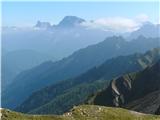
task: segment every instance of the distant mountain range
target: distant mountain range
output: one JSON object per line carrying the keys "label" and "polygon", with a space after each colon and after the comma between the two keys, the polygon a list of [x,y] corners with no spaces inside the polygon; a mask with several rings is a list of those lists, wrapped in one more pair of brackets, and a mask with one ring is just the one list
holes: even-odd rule
{"label": "distant mountain range", "polygon": [[[50,23],[46,22],[42,22],[38,21],[35,27],[42,29],[44,28],[49,30],[51,29],[53,30],[59,28],[67,29],[71,28],[80,27],[85,27],[80,25],[85,22],[87,22],[83,19],[75,16],[67,16],[63,18],[62,21],[58,22],[60,23],[56,25],[52,25],[51,27]],[[134,39],[140,36],[151,37],[159,37],[160,31],[160,26],[159,24],[155,24],[157,25],[150,23],[152,22],[144,22],[141,27],[137,30],[133,31],[130,33],[128,33],[128,35],[130,39]],[[110,31],[111,33],[115,33],[115,31]],[[122,36],[124,35],[122,34],[121,34]]]}
{"label": "distant mountain range", "polygon": [[[160,114],[159,108],[160,106],[160,60],[158,62],[151,66],[151,65],[144,70],[136,73],[127,74],[111,81],[109,87],[102,91],[97,93],[91,100],[90,102],[97,105],[110,106],[123,107],[128,109],[137,111],[145,113],[156,114]],[[150,57],[146,56],[149,61]],[[160,55],[160,50],[159,53]]]}
{"label": "distant mountain range", "polygon": [[131,33],[129,37],[131,39],[132,39],[136,38],[140,36],[151,37],[159,37],[160,33],[160,25],[159,24],[155,25],[149,22],[147,22],[143,24],[141,28],[140,26],[140,29],[137,30],[132,32]]}
{"label": "distant mountain range", "polygon": [[85,27],[80,25],[84,20],[75,16],[66,16],[56,25],[52,25],[48,22],[43,22],[39,21],[32,27],[28,28],[8,27],[4,27],[2,33],[2,49],[9,51],[26,49],[30,49],[36,51],[48,54],[54,58],[59,59],[61,59],[71,54],[75,51],[82,48],[89,46],[87,45],[95,44],[99,42],[104,40],[106,37],[116,35],[112,32],[107,32],[102,30],[96,29],[89,29]]}
{"label": "distant mountain range", "polygon": [[148,38],[140,37],[135,40],[128,42],[123,38],[121,37],[111,37],[98,44],[96,44],[80,50],[72,54],[72,55],[61,60],[56,62],[47,62],[33,68],[29,70],[27,70],[16,76],[16,78],[12,81],[14,81],[11,85],[10,83],[9,89],[6,89],[2,95],[2,99],[5,99],[3,105],[2,103],[3,106],[9,108],[7,107],[12,108],[24,101],[31,93],[39,89],[56,82],[57,81],[74,77],[86,71],[95,66],[99,65],[108,59],[122,55],[128,55],[137,52],[143,52],[149,49],[160,46],[159,45],[159,38]]}
{"label": "distant mountain range", "polygon": [[[84,48],[91,45],[96,44],[103,41],[105,38],[110,37],[116,35],[116,36],[120,35],[126,38],[127,41],[131,40],[136,39],[140,36],[143,36],[147,38],[158,38],[160,33],[159,26],[148,22],[144,23],[139,29],[130,33],[117,33],[113,31],[107,30],[109,31],[105,31],[101,29],[93,28],[89,28],[85,26],[81,25],[87,21],[81,18],[74,16],[66,16],[57,24],[52,25],[48,22],[43,22],[39,21],[32,27],[28,28],[22,27],[23,28],[13,27],[4,27],[2,30],[2,50],[3,58],[5,58],[6,59],[2,61],[2,66],[3,68],[2,73],[2,77],[3,81],[6,81],[6,83],[11,83],[8,81],[12,81],[15,76],[24,70],[28,69],[43,62],[47,60],[56,61],[60,60],[72,54],[76,51]],[[22,60],[22,58],[24,58],[24,54],[26,54],[25,58],[30,59],[30,58],[35,59],[37,59],[32,62],[30,62],[31,66],[28,64],[27,60]],[[13,60],[17,63],[18,59],[21,60],[21,64],[17,64],[19,65],[15,67],[13,61],[11,62],[9,61]],[[36,57],[37,56],[41,55],[38,60],[36,60],[38,59],[33,57],[33,53]],[[30,54],[29,54],[24,51],[32,51],[34,52]],[[15,55],[10,55],[10,53],[12,53]],[[35,61],[38,63],[33,62]]]}
{"label": "distant mountain range", "polygon": [[52,25],[48,22],[45,22],[37,21],[37,24],[33,27],[41,29],[46,29],[51,30],[52,28],[52,30],[56,28],[66,28],[64,29],[68,28],[66,29],[74,27],[79,27],[81,23],[85,22],[85,20],[81,18],[74,16],[66,16],[56,25]]}
{"label": "distant mountain range", "polygon": [[107,37],[110,37],[114,35],[120,35],[126,37],[131,40],[134,38],[135,39],[140,36],[149,37],[159,37],[160,32],[159,29],[160,26],[148,22],[144,24],[137,30],[130,33],[117,33],[113,31],[107,30],[109,31],[105,31],[101,29],[93,28],[89,28],[80,24],[87,22],[83,19],[75,16],[66,16],[56,25],[52,25],[48,22],[44,22],[38,21],[33,27],[29,28],[8,27],[3,28],[2,35],[2,50],[6,50],[9,51],[27,49],[49,54],[49,55],[58,60],[70,55],[75,51],[82,48],[86,47],[89,45],[95,44],[102,41]]}
{"label": "distant mountain range", "polygon": [[52,30],[50,29],[61,28],[66,28],[64,29],[68,28],[66,29],[74,27],[79,27],[81,23],[85,22],[85,20],[81,18],[74,16],[66,16],[56,25],[52,25],[48,22],[45,22],[37,21],[37,24],[33,27],[37,28],[44,29]]}
{"label": "distant mountain range", "polygon": [[37,28],[46,29],[50,29],[52,27],[50,23],[49,22],[45,22],[37,21],[36,25],[33,27]]}
{"label": "distant mountain range", "polygon": [[[150,51],[149,51],[144,54],[135,54],[127,56],[122,56],[110,59],[98,67],[95,67],[84,73],[74,78],[63,81],[56,84],[51,85],[36,92],[35,92],[18,107],[15,110],[22,112],[36,114],[61,114],[67,111],[73,107],[74,105],[78,105],[83,103],[87,100],[90,95],[97,91],[107,87],[110,79],[117,77],[126,73],[135,72],[141,70],[142,70],[148,66],[153,64],[157,62],[160,58],[160,48],[156,48]],[[107,101],[104,97],[102,100]],[[111,99],[109,96],[107,99]],[[99,102],[102,103],[103,105],[103,102]],[[158,70],[157,73],[159,72]]]}

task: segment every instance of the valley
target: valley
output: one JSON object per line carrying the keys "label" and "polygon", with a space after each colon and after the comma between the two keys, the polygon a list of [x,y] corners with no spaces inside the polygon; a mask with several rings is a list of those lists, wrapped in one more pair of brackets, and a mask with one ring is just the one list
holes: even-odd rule
{"label": "valley", "polygon": [[15,1],[11,2],[2,0],[2,13],[1,37],[1,59],[0,106],[0,120],[160,120],[160,32],[159,9],[159,4],[158,0],[148,2],[146,1],[107,1],[70,1],[36,1]]}

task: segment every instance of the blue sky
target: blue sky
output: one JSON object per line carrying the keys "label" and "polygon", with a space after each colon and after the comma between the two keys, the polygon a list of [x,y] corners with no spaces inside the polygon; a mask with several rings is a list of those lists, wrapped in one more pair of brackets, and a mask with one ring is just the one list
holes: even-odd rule
{"label": "blue sky", "polygon": [[147,15],[150,21],[155,23],[159,23],[158,12],[159,7],[157,3],[158,2],[3,2],[2,5],[2,25],[5,26],[21,26],[34,25],[37,21],[37,20],[49,22],[53,24],[57,24],[64,16],[71,15],[77,16],[83,18],[87,20],[93,20],[101,18],[112,17],[124,17],[128,18],[133,19],[137,16],[143,14]]}

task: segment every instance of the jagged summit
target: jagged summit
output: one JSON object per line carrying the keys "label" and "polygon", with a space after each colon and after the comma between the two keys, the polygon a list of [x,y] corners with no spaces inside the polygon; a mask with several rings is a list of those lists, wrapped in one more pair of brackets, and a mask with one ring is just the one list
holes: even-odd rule
{"label": "jagged summit", "polygon": [[41,28],[46,29],[51,27],[51,24],[49,22],[45,22],[37,21],[36,25],[34,26],[37,28]]}
{"label": "jagged summit", "polygon": [[58,27],[73,27],[80,24],[80,23],[85,22],[85,20],[81,18],[74,16],[68,16],[64,17],[60,23],[59,22]]}
{"label": "jagged summit", "polygon": [[42,22],[38,20],[35,26],[33,27],[44,29],[52,28],[57,27],[64,28],[68,27],[66,28],[73,27],[77,26],[83,22],[85,22],[85,20],[81,18],[74,16],[66,16],[59,22],[60,23],[56,25],[52,25],[48,22]]}

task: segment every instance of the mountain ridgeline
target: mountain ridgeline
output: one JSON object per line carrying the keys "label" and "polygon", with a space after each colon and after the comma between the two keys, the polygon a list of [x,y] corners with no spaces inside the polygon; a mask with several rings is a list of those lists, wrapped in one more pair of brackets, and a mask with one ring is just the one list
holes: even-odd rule
{"label": "mountain ridgeline", "polygon": [[[115,24],[113,25],[107,25],[107,21],[104,28],[101,23],[104,19],[98,20],[100,19],[90,21],[74,16],[65,16],[58,24],[51,24],[48,22],[44,22],[38,21],[33,27],[3,27],[2,34],[2,82],[1,99],[0,118],[3,120],[160,120],[160,35],[160,24],[154,24],[150,22],[139,21],[138,19],[131,21],[137,23],[132,26]],[[121,19],[117,18],[113,23]],[[111,26],[117,26],[112,28]]]}
{"label": "mountain ridgeline", "polygon": [[151,24],[150,22],[146,22],[146,24],[145,22],[141,28],[137,30],[132,32],[129,37],[130,38],[132,38],[130,39],[136,38],[141,35],[147,37],[154,37],[152,38],[157,37],[159,37],[160,33],[160,25],[159,24],[155,25]]}
{"label": "mountain ridgeline", "polygon": [[[136,39],[142,35],[148,38],[155,38],[159,37],[160,32],[159,31],[160,25],[147,22],[143,23],[143,25],[137,30],[131,32],[125,33],[118,33],[110,29],[106,30],[98,28],[94,28],[84,25],[89,22],[79,17],[73,16],[66,16],[58,23],[53,25],[48,22],[44,22],[38,21],[34,26],[30,27],[16,27],[18,26],[10,27],[3,27],[2,34],[2,82],[3,80],[2,88],[3,90],[9,88],[8,84],[15,81],[13,79],[21,72],[25,70],[30,69],[34,67],[47,60],[51,60],[54,61],[59,60],[70,55],[74,52],[78,50],[86,47],[90,45],[96,44],[103,41],[106,37],[110,37],[116,35],[116,36],[120,35],[124,37],[128,40]],[[113,52],[109,49],[102,49],[102,52],[105,50]],[[115,47],[119,47],[118,43]],[[101,57],[99,57],[100,61],[101,63]],[[54,77],[58,80],[59,78]],[[146,46],[150,46],[146,44]],[[101,53],[99,54],[105,55]],[[64,77],[61,78],[64,79]]]}
{"label": "mountain ridgeline", "polygon": [[95,94],[89,101],[90,104],[100,105],[107,106],[123,107],[129,109],[145,113],[156,114],[160,114],[159,108],[160,106],[160,60],[158,60],[158,62],[153,65],[148,66],[147,68],[142,71],[134,73],[128,74],[127,74],[116,79],[113,79],[110,84],[109,87],[102,91]]}
{"label": "mountain ridgeline", "polygon": [[39,114],[61,114],[67,111],[73,107],[74,105],[78,105],[83,103],[87,100],[90,95],[102,89],[108,88],[107,87],[110,80],[116,77],[123,75],[127,73],[139,71],[145,69],[146,67],[155,63],[160,59],[160,48],[155,48],[143,54],[136,54],[125,56],[121,56],[110,59],[106,61],[102,64],[99,66],[95,67],[80,75],[74,78],[66,80],[59,82],[56,84],[51,85],[36,92],[35,92],[18,107],[14,110],[26,113]]}
{"label": "mountain ridgeline", "polygon": [[[97,66],[101,64],[107,60],[117,56],[126,55],[132,54],[138,52],[145,52],[146,50],[154,48],[159,46],[159,38],[150,38],[140,37],[129,42],[127,41],[122,37],[118,37],[114,36],[115,37],[110,37],[105,40],[104,41],[99,43],[80,50],[73,53],[72,55],[61,60],[56,62],[47,62],[43,63],[40,65],[29,70],[27,70],[21,73],[15,77],[14,82],[10,84],[9,88],[2,92],[2,106],[6,108],[12,108],[12,109],[19,105],[30,95],[35,91],[36,91],[42,88],[58,81],[74,77],[85,72],[95,66]],[[117,70],[121,68],[122,67],[118,68],[117,69]]]}

